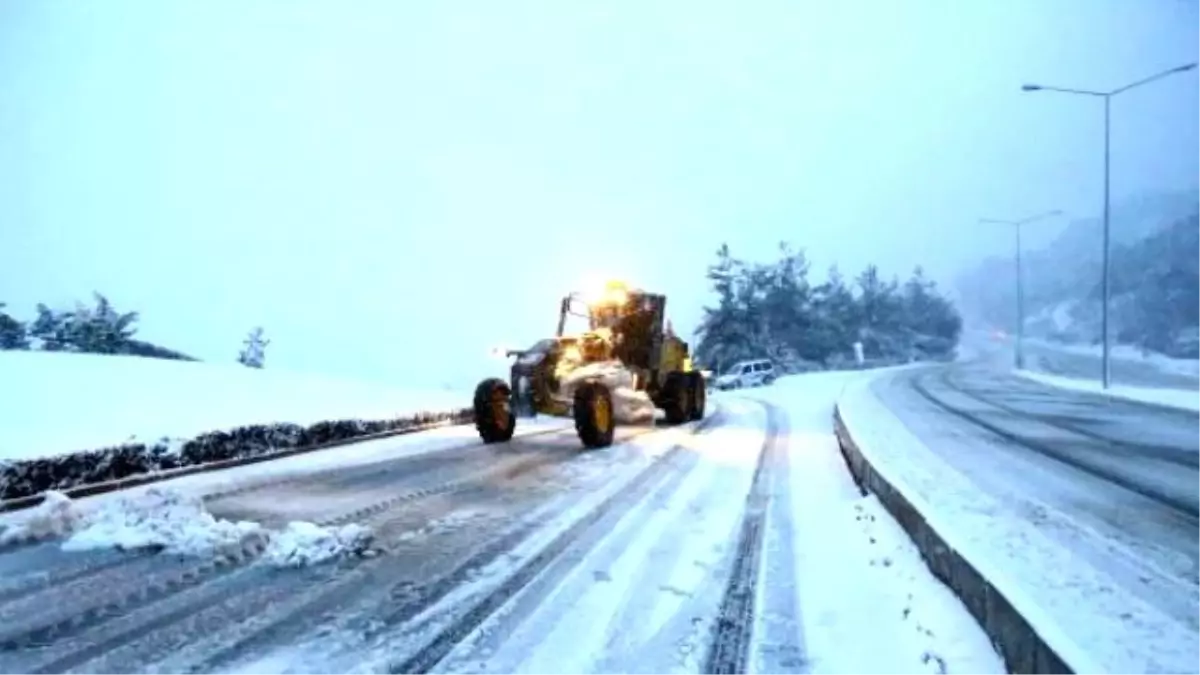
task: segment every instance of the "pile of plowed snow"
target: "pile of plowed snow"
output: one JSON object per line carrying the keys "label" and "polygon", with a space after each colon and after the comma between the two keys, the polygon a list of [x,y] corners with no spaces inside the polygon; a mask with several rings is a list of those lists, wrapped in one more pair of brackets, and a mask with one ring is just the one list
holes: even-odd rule
{"label": "pile of plowed snow", "polygon": [[637,424],[653,421],[655,412],[655,406],[647,394],[634,388],[634,381],[632,373],[618,361],[592,363],[580,366],[572,370],[559,381],[566,398],[573,398],[575,389],[584,380],[598,380],[608,387],[612,395],[614,415],[618,422],[625,424]]}
{"label": "pile of plowed snow", "polygon": [[200,498],[169,489],[152,488],[144,492],[106,502],[94,510],[84,510],[63,493],[53,492],[19,524],[0,532],[0,544],[27,538],[65,537],[61,548],[69,552],[111,548],[123,550],[154,550],[179,555],[203,557],[262,550],[261,563],[279,567],[300,567],[366,551],[373,540],[369,529],[356,524],[327,528],[303,521],[291,522],[282,530],[270,530],[255,522],[218,519],[206,510]]}

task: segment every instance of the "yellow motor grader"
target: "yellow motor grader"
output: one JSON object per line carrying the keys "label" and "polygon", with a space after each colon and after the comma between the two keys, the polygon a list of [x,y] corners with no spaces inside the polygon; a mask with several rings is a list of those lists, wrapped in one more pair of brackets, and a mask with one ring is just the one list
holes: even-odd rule
{"label": "yellow motor grader", "polygon": [[[664,328],[665,296],[628,288],[621,282],[609,282],[602,293],[589,297],[573,292],[562,299],[556,336],[541,340],[528,349],[506,351],[507,357],[514,357],[509,382],[499,378],[484,379],[476,388],[473,403],[476,428],[485,443],[507,442],[513,435],[518,417],[532,417],[540,414],[573,418],[581,442],[590,449],[611,446],[618,417],[613,394],[643,392],[671,425],[704,418],[707,392],[703,375],[692,367],[688,344]],[[587,319],[589,330],[573,335],[564,333],[569,315]]]}

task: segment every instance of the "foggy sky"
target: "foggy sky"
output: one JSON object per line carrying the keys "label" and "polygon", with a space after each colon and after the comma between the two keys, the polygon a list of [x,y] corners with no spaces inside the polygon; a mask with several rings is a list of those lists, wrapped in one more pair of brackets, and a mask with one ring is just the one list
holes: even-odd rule
{"label": "foggy sky", "polygon": [[[691,332],[709,295],[702,274],[721,241],[749,258],[767,258],[781,238],[806,248],[818,279],[832,262],[851,275],[871,261],[901,276],[920,263],[945,285],[962,263],[1011,248],[1011,232],[974,224],[978,217],[1011,218],[1055,208],[1086,218],[1101,210],[1102,106],[1096,99],[1019,91],[1022,82],[1106,90],[1197,58],[1197,4],[1175,0],[1047,0],[647,2],[434,2],[257,0],[8,0],[0,5],[0,297],[19,318],[31,319],[35,302],[67,303],[103,290],[119,309],[141,311],[140,337],[209,360],[233,360],[247,330],[261,324],[271,339],[267,367],[307,370],[420,386],[466,386],[505,367],[486,353],[495,344],[523,345],[553,331],[560,294],[596,278],[619,277],[669,295],[668,312],[680,332]],[[1197,78],[1195,70],[1118,97],[1113,104],[1113,198],[1197,185]],[[1034,247],[1060,227],[1052,222],[1026,238]]]}

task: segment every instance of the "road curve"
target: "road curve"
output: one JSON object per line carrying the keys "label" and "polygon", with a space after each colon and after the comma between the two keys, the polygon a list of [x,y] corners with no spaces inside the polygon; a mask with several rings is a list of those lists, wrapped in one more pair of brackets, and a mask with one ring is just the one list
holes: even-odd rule
{"label": "road curve", "polygon": [[874,382],[874,391],[920,440],[977,485],[1025,517],[1041,524],[1058,540],[1173,617],[1198,627],[1200,540],[1197,515],[1200,502],[1200,418],[1195,413],[1050,387],[1002,372],[977,362],[902,371]]}

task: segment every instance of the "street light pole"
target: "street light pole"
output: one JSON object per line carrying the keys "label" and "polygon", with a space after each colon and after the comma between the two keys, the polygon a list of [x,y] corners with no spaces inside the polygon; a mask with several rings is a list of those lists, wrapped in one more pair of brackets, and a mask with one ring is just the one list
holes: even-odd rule
{"label": "street light pole", "polygon": [[1016,247],[1015,254],[1016,299],[1016,322],[1015,367],[1019,370],[1024,368],[1023,343],[1023,333],[1024,311],[1022,261],[1021,226],[1053,216],[1061,215],[1061,210],[1053,210],[1015,221],[992,219],[980,219],[979,223],[1002,224],[1014,226]]}
{"label": "street light pole", "polygon": [[1110,323],[1109,315],[1110,293],[1110,128],[1111,99],[1116,95],[1174,74],[1186,72],[1197,68],[1197,62],[1188,64],[1165,70],[1110,91],[1097,91],[1029,84],[1022,85],[1022,90],[1028,92],[1047,91],[1104,98],[1104,196],[1103,219],[1102,286],[1102,384],[1104,389],[1109,389],[1111,381],[1110,356]]}
{"label": "street light pole", "polygon": [[1103,196],[1104,200],[1103,213],[1102,291],[1102,389],[1109,389],[1111,381],[1110,350],[1110,259],[1111,243],[1110,206],[1110,117],[1112,94],[1104,96],[1104,179]]}

